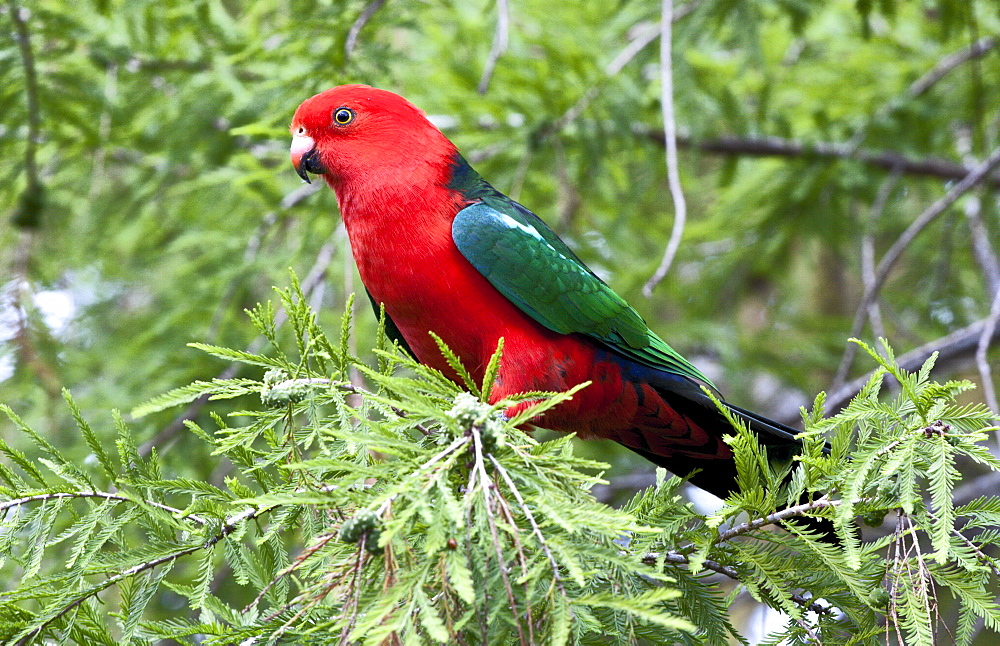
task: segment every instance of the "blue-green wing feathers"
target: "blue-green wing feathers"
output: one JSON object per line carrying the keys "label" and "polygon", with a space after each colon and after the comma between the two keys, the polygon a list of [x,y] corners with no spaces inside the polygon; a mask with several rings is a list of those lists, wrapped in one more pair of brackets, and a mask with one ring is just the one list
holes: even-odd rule
{"label": "blue-green wing feathers", "polygon": [[550,329],[563,334],[578,333],[589,336],[616,352],[642,364],[712,385],[705,376],[649,329],[641,316],[586,266],[546,224],[524,207],[493,191],[484,191],[479,202],[465,208],[456,215],[452,228],[452,236],[460,252],[502,294],[535,320]]}

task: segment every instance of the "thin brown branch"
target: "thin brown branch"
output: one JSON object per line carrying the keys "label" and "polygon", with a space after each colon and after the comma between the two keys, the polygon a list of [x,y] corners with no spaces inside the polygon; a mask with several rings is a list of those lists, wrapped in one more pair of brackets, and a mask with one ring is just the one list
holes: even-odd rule
{"label": "thin brown branch", "polygon": [[145,505],[163,510],[180,517],[192,520],[203,525],[207,523],[206,519],[196,515],[187,515],[180,509],[146,499],[140,503],[124,495],[95,491],[80,491],[78,492],[55,492],[32,495],[0,502],[0,513],[4,512],[9,509],[34,502],[40,502],[58,499],[93,498]]}
{"label": "thin brown branch", "polygon": [[985,281],[987,294],[993,294],[1000,290],[1000,260],[991,242],[990,234],[984,222],[982,215],[982,206],[983,200],[974,195],[969,197],[965,203],[965,213],[969,230],[973,256],[979,266]]}
{"label": "thin brown branch", "polygon": [[[987,319],[983,319],[933,341],[924,344],[898,357],[897,362],[900,367],[910,371],[918,369],[933,353],[938,352],[938,367],[946,362],[955,361],[973,356],[978,346]],[[868,372],[829,394],[826,401],[826,411],[833,412],[842,407],[864,387],[873,372]],[[783,418],[779,421],[794,424],[800,421],[797,415],[793,418]],[[992,335],[991,342],[1000,342],[1000,327]]]}
{"label": "thin brown branch", "polygon": [[643,294],[648,298],[652,296],[653,289],[664,279],[673,261],[680,244],[686,223],[687,207],[680,180],[677,156],[677,138],[674,105],[672,48],[673,0],[662,0],[661,11],[660,54],[661,88],[661,108],[664,127],[665,154],[669,188],[674,208],[674,219],[670,237],[659,265],[642,289]]}
{"label": "thin brown branch", "polygon": [[[875,221],[880,217],[901,175],[898,169],[883,181],[869,212],[862,241],[861,266],[863,289],[869,289],[875,286],[875,276],[874,237],[872,233]],[[848,376],[856,347],[855,343],[847,343],[832,384],[827,391],[835,391],[843,385]],[[868,309],[868,315],[872,327],[873,335],[880,338],[886,336],[880,308],[876,300]]]}
{"label": "thin brown branch", "polygon": [[355,48],[360,32],[378,10],[384,5],[386,0],[373,0],[364,9],[352,25],[348,32],[345,42],[345,57],[349,58]]}
{"label": "thin brown branch", "polygon": [[500,57],[506,52],[509,42],[509,7],[508,0],[497,0],[497,24],[493,41],[477,90],[481,94],[485,94],[489,87],[495,68]]}
{"label": "thin brown branch", "polygon": [[932,68],[909,86],[907,93],[910,97],[916,98],[925,93],[952,71],[965,63],[983,56],[1000,43],[1000,38],[993,36],[986,36],[943,58]]}
{"label": "thin brown branch", "polygon": [[1000,424],[1000,407],[998,403],[995,385],[992,376],[992,370],[987,355],[987,351],[996,332],[1000,321],[1000,290],[997,290],[994,295],[989,316],[987,318],[977,342],[975,357],[981,380],[986,404],[992,411]]}
{"label": "thin brown branch", "polygon": [[[944,212],[960,197],[983,181],[990,173],[1000,165],[1000,146],[984,162],[972,170],[943,196],[937,200],[921,213],[899,237],[880,260],[875,272],[874,281],[865,288],[864,294],[858,307],[848,336],[853,338],[860,337],[870,308],[895,265],[903,253],[922,231],[933,221]],[[858,347],[853,343],[845,353],[844,362],[851,363]]]}
{"label": "thin brown branch", "polygon": [[[812,160],[833,159],[851,160],[888,171],[898,170],[906,175],[933,177],[948,180],[961,180],[976,168],[938,157],[912,158],[892,150],[876,150],[864,149],[853,152],[849,143],[814,142],[808,143],[774,136],[756,137],[744,137],[730,134],[700,140],[680,133],[677,139],[678,147],[698,150],[707,153],[728,156],[775,157],[799,158]],[[663,144],[663,132],[637,124],[633,129],[634,133],[658,144]],[[993,173],[982,179],[982,185],[1000,189],[1000,175]]]}
{"label": "thin brown branch", "polygon": [[[648,553],[642,557],[644,563],[653,564],[662,559],[663,562],[679,565],[690,565],[689,557],[676,551],[670,551],[665,553]],[[790,593],[789,597],[797,604],[810,611],[820,614],[828,614],[832,612],[832,608],[814,601],[798,593]],[[723,575],[737,582],[742,582],[736,569],[730,566],[721,564],[713,560],[705,559],[702,563],[703,568]]]}
{"label": "thin brown branch", "polygon": [[785,508],[769,515],[749,521],[725,531],[719,533],[716,542],[724,542],[762,527],[779,523],[784,520],[805,514],[814,510],[839,506],[842,502],[838,500],[830,500],[825,496],[813,501]]}

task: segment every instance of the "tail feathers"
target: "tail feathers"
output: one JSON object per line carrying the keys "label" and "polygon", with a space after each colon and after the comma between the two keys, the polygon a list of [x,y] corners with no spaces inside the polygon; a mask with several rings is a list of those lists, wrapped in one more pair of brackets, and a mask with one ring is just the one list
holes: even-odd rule
{"label": "tail feathers", "polygon": [[[738,417],[746,422],[751,430],[755,432],[761,444],[768,446],[775,444],[791,444],[797,447],[802,444],[796,435],[800,432],[791,427],[753,412],[734,405],[728,402],[722,402],[726,407]],[[824,448],[825,453],[830,453],[830,446],[828,442]]]}
{"label": "tail feathers", "polygon": [[769,445],[775,443],[790,443],[798,445],[799,441],[796,436],[798,431],[786,425],[724,401],[723,405],[737,417],[747,422],[751,430],[757,434],[762,444]]}
{"label": "tail feathers", "polygon": [[[727,497],[737,486],[735,461],[731,459],[695,460],[688,456],[676,455],[666,456],[636,451],[652,462],[676,474],[686,475],[697,469],[701,469],[689,478],[690,483],[721,498]],[[738,418],[744,421],[773,460],[782,461],[790,460],[801,451],[801,443],[794,428],[727,402],[722,403]],[[684,393],[684,397],[677,397],[680,393],[660,390],[660,394],[670,405],[696,417],[710,433],[719,435],[730,434],[735,432],[713,402],[703,393]],[[826,543],[841,544],[835,533],[833,522],[827,519],[808,517],[799,517],[789,521],[821,535]],[[715,416],[715,424],[707,424],[706,412]],[[695,410],[699,408],[703,409],[700,415]],[[808,498],[804,497],[800,502],[807,502]]]}

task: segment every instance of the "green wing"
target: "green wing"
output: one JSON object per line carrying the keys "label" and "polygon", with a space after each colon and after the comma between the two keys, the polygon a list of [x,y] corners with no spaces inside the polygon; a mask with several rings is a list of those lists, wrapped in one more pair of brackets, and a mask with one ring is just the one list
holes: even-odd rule
{"label": "green wing", "polygon": [[616,352],[642,364],[713,385],[705,376],[649,329],[642,317],[585,265],[548,226],[529,210],[496,192],[491,191],[478,197],[483,201],[467,206],[456,215],[452,228],[453,240],[461,253],[502,294],[535,320],[550,329],[563,334],[580,333],[591,337]]}

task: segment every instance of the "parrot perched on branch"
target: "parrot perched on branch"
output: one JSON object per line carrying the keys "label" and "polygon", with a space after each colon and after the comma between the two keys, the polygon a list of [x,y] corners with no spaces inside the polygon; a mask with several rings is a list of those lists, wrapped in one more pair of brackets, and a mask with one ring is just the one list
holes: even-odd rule
{"label": "parrot perched on branch", "polygon": [[[537,216],[487,183],[422,111],[397,94],[363,85],[345,85],[322,92],[300,104],[291,122],[291,159],[297,173],[308,183],[310,173],[322,176],[335,192],[361,278],[377,311],[384,304],[387,329],[416,359],[458,380],[430,333],[436,333],[459,357],[467,371],[480,382],[501,337],[506,341],[490,403],[530,391],[564,391],[589,380],[593,383],[537,420],[539,426],[591,438],[610,438],[681,477],[697,470],[689,482],[722,498],[736,488],[736,470],[731,450],[723,438],[735,430],[701,386],[712,384],[700,371],[669,346]],[[792,428],[725,402],[732,414],[746,422],[772,458],[788,460],[801,449]]]}

